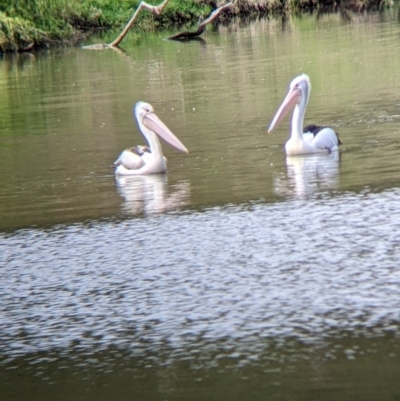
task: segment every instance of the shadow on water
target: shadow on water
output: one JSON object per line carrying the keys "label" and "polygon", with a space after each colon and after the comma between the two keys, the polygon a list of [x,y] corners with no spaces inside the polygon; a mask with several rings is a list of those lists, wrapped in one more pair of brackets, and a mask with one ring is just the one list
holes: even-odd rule
{"label": "shadow on water", "polygon": [[162,399],[175,400],[232,400],[281,400],[292,399],[302,401],[313,399],[336,400],[338,396],[344,400],[396,400],[400,395],[398,384],[399,339],[390,337],[371,340],[360,338],[335,341],[317,346],[299,345],[289,341],[280,345],[261,341],[263,349],[253,355],[241,354],[228,344],[213,344],[208,352],[197,349],[195,342],[191,349],[181,350],[181,357],[173,357],[166,348],[138,357],[131,353],[115,348],[90,354],[72,354],[68,355],[40,354],[3,364],[6,380],[2,382],[3,394],[10,395],[9,399],[23,399],[27,397],[31,400],[54,399],[101,400],[158,400]]}

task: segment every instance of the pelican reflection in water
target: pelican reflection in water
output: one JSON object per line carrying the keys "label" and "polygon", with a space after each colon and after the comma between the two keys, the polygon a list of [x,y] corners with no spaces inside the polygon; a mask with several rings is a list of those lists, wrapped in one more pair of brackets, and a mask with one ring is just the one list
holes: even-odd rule
{"label": "pelican reflection in water", "polygon": [[142,214],[149,215],[163,213],[177,210],[189,204],[190,200],[190,191],[188,182],[182,182],[168,187],[167,175],[154,174],[152,175],[120,176],[116,177],[117,188],[120,195],[124,200],[123,208],[125,212],[134,215]]}
{"label": "pelican reflection in water", "polygon": [[318,126],[313,124],[309,125],[303,129],[303,125],[305,113],[311,89],[310,79],[305,73],[293,79],[290,85],[289,92],[278,110],[269,128],[268,132],[270,132],[275,128],[288,112],[288,111],[294,107],[292,122],[290,139],[285,143],[285,148],[287,156],[336,151],[341,143],[337,134],[334,129],[326,126]]}
{"label": "pelican reflection in water", "polygon": [[167,161],[163,154],[161,144],[158,138],[158,135],[177,150],[181,152],[188,153],[187,149],[181,142],[158,117],[155,113],[153,108],[150,104],[139,101],[134,108],[134,114],[140,130],[147,142],[148,146],[140,146],[129,148],[123,151],[115,162],[115,174],[123,176],[152,174],[163,173],[167,172]]}
{"label": "pelican reflection in water", "polygon": [[339,152],[333,152],[330,154],[320,154],[308,155],[303,157],[289,156],[286,159],[286,175],[276,177],[274,181],[274,192],[281,196],[292,197],[299,199],[307,199],[317,193],[338,189],[339,185],[339,167],[340,157]]}

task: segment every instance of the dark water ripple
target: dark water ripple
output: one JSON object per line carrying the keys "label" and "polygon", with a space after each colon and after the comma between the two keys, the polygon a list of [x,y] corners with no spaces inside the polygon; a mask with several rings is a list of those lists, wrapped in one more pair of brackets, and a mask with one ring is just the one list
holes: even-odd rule
{"label": "dark water ripple", "polygon": [[201,213],[164,215],[115,223],[99,223],[93,226],[76,225],[47,231],[24,230],[12,235],[3,235],[0,242],[0,351],[3,356],[14,357],[32,352],[69,349],[88,350],[115,346],[139,352],[162,343],[179,350],[194,341],[201,345],[225,339],[244,346],[249,353],[255,338],[293,338],[310,343],[346,332],[356,335],[376,336],[386,332],[400,333],[400,215],[399,211],[400,189],[380,193],[347,194],[336,197],[237,207],[215,208]]}

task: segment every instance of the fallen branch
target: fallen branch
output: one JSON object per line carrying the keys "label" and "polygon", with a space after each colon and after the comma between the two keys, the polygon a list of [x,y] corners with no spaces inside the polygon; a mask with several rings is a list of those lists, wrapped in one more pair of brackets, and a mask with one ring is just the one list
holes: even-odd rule
{"label": "fallen branch", "polygon": [[180,32],[169,37],[166,39],[174,40],[178,40],[194,38],[200,35],[204,32],[206,25],[214,21],[219,15],[222,11],[228,8],[232,5],[232,3],[228,3],[214,10],[207,19],[202,21],[200,19],[199,24],[197,30],[192,32],[188,31],[186,31]]}
{"label": "fallen branch", "polygon": [[169,0],[165,0],[157,6],[151,5],[142,0],[139,5],[134,14],[118,37],[112,42],[108,44],[96,44],[85,46],[83,46],[84,49],[99,50],[111,48],[116,48],[126,35],[127,33],[133,25],[140,11],[143,9],[147,10],[151,12],[155,15],[160,15],[163,10],[167,4]]}

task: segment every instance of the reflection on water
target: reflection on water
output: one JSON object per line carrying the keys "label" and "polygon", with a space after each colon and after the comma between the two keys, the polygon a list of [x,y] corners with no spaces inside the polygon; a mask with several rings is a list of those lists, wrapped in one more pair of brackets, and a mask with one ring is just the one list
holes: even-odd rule
{"label": "reflection on water", "polygon": [[[134,34],[124,42],[125,52],[89,52],[78,49],[51,50],[31,55],[4,56],[0,61],[0,112],[3,122],[0,134],[0,231],[0,398],[7,400],[107,399],[164,400],[231,399],[391,401],[399,399],[400,275],[399,105],[400,70],[398,22],[393,12],[355,15],[345,20],[338,15],[305,16],[285,21],[259,20],[246,24],[234,24],[205,32],[205,44],[162,41],[168,34]],[[132,139],[131,105],[142,98],[151,102],[191,151],[187,157],[165,148],[170,164],[167,176],[114,178],[111,166],[115,157]],[[342,143],[339,160],[335,154],[286,159],[282,147],[288,135],[288,123],[267,136],[266,127],[289,81],[303,71],[312,78],[313,88],[305,122],[327,122],[340,132]]]}
{"label": "reflection on water", "polygon": [[194,342],[197,349],[208,350],[215,342],[224,341],[242,355],[257,354],[261,339],[274,339],[285,342],[291,339],[316,344],[330,337],[340,337],[345,332],[365,336],[389,334],[400,335],[399,317],[400,303],[399,289],[400,275],[397,260],[400,256],[400,215],[397,211],[400,194],[398,189],[379,193],[343,194],[334,198],[327,196],[269,204],[254,204],[250,206],[217,208],[197,213],[158,214],[149,218],[111,222],[73,225],[50,230],[23,230],[12,235],[2,236],[0,240],[2,313],[3,319],[0,335],[0,349],[2,353],[13,357],[26,353],[56,349],[93,351],[114,346],[133,351],[151,352],[167,343],[179,356]]}
{"label": "reflection on water", "polygon": [[[22,230],[0,238],[0,294],[1,298],[0,363],[3,368],[2,394],[11,400],[17,387],[18,399],[26,399],[32,387],[37,388],[38,399],[49,391],[50,384],[65,385],[73,396],[87,388],[92,399],[113,399],[115,392],[96,394],[98,386],[117,388],[128,398],[132,391],[142,400],[187,394],[187,399],[197,399],[196,394],[212,395],[206,383],[215,380],[218,391],[227,391],[238,378],[247,377],[238,390],[248,389],[262,400],[266,391],[283,400],[287,385],[296,387],[295,399],[308,401],[317,377],[333,401],[339,392],[344,400],[355,400],[342,387],[344,382],[358,395],[377,394],[383,382],[387,391],[378,399],[393,400],[398,391],[398,376],[400,336],[400,270],[397,265],[400,255],[399,211],[400,193],[398,189],[375,193],[352,193],[267,204],[261,203],[238,207],[213,208],[202,212],[161,214],[142,219],[74,225],[47,230]],[[385,378],[364,382],[361,371],[371,375],[377,365],[385,369]],[[173,378],[168,386],[156,372],[166,368]],[[195,395],[193,382],[200,386]],[[137,385],[131,390],[130,379]],[[25,387],[16,386],[23,379]]]}
{"label": "reflection on water", "polygon": [[118,192],[124,200],[122,207],[123,211],[132,215],[137,215],[141,214],[148,215],[178,210],[189,205],[190,199],[190,188],[188,182],[183,182],[176,184],[170,188],[168,186],[168,176],[164,173],[144,176],[133,176],[127,177],[117,176],[116,181]]}
{"label": "reflection on water", "polygon": [[280,148],[287,138],[289,124],[284,124],[272,135],[266,135],[266,128],[282,97],[282,90],[293,77],[304,71],[311,77],[313,87],[306,118],[315,123],[327,122],[340,132],[344,157],[340,164],[339,191],[369,188],[389,189],[396,185],[400,164],[398,139],[400,135],[399,112],[400,60],[392,55],[398,44],[396,40],[398,25],[394,14],[354,15],[350,23],[344,23],[339,15],[309,16],[288,19],[283,26],[279,20],[259,20],[243,25],[218,26],[218,31],[207,31],[206,44],[165,41],[165,34],[143,35],[124,42],[124,52],[91,52],[75,49],[42,52],[32,56],[4,56],[0,64],[0,110],[2,118],[0,170],[3,178],[0,194],[2,212],[1,229],[10,231],[26,227],[41,227],[113,217],[121,211],[122,201],[117,192],[110,168],[116,155],[129,144],[135,131],[130,109],[138,99],[147,99],[165,118],[165,122],[191,151],[187,158],[165,148],[170,163],[168,178],[170,187],[183,181],[190,186],[190,200],[186,207],[198,210],[232,203],[238,205],[260,199],[270,202],[281,201],[285,193],[276,190],[276,178],[286,174],[287,167]]}
{"label": "reflection on water", "polygon": [[274,187],[275,193],[281,196],[291,198],[306,199],[318,192],[334,190],[339,188],[339,164],[341,155],[339,151],[328,154],[323,154],[300,156],[290,156],[286,157],[286,166],[287,168],[286,175],[281,174],[275,178]]}

